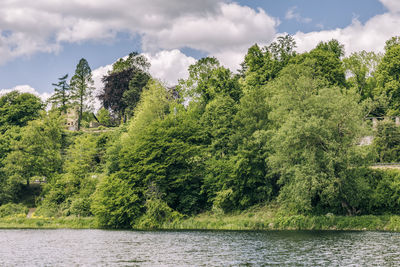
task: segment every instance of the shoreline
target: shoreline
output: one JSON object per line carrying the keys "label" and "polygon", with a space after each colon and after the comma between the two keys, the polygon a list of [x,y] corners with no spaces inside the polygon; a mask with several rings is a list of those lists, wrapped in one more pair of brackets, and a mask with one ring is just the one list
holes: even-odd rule
{"label": "shoreline", "polygon": [[100,227],[97,223],[95,217],[60,217],[56,218],[50,217],[33,216],[29,218],[22,214],[8,217],[0,218],[0,229],[101,229],[124,230],[232,230],[259,231],[285,231],[290,230],[331,231],[381,231],[400,232],[400,215],[395,215],[391,214],[385,215],[340,216],[330,214],[317,216],[307,215],[284,215],[280,213],[274,208],[264,206],[253,208],[240,213],[230,214],[217,214],[209,212],[178,220],[166,222],[156,227],[148,228],[135,227],[128,229],[124,228],[118,229]]}

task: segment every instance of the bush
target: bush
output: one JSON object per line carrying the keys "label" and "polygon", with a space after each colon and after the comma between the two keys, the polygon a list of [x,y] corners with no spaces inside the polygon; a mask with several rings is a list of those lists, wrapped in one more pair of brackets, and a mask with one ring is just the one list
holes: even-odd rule
{"label": "bush", "polygon": [[28,208],[21,204],[7,203],[9,204],[7,204],[0,206],[0,218],[20,214],[27,214],[29,210]]}
{"label": "bush", "polygon": [[220,213],[221,211],[224,213],[230,212],[232,211],[234,207],[233,196],[233,191],[230,187],[230,189],[228,189],[217,192],[213,202],[213,208],[212,208],[215,213]]}
{"label": "bush", "polygon": [[376,174],[377,185],[374,192],[373,197],[373,207],[375,212],[380,214],[385,213],[400,214],[400,172],[397,170],[387,170],[383,171],[376,171],[375,176]]}
{"label": "bush", "polygon": [[139,220],[137,224],[138,228],[152,229],[156,229],[162,227],[164,223],[170,223],[176,220],[179,220],[182,216],[181,214],[175,211],[168,206],[165,202],[160,199],[151,199],[146,201],[145,208],[146,206],[146,212]]}

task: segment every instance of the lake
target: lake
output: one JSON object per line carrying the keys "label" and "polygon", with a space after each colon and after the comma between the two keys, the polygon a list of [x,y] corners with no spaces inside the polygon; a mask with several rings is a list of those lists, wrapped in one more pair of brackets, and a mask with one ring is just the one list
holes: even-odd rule
{"label": "lake", "polygon": [[0,266],[268,266],[272,265],[297,266],[397,266],[400,262],[400,233],[378,232],[305,231],[273,231],[269,232],[249,231],[118,231],[92,230],[8,230],[0,230]]}

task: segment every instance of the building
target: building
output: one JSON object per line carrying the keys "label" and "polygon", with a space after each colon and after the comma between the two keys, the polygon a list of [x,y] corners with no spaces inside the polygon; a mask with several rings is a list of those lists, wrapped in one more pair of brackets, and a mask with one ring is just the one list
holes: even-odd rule
{"label": "building", "polygon": [[77,131],[78,129],[78,120],[79,116],[78,107],[77,105],[69,108],[68,109],[66,115],[66,128],[71,131]]}

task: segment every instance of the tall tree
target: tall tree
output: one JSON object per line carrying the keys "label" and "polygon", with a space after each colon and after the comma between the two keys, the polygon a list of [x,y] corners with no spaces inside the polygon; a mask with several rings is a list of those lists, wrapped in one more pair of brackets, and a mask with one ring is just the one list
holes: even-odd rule
{"label": "tall tree", "polygon": [[320,82],[314,78],[314,69],[300,65],[290,65],[282,71],[282,75],[269,86],[274,93],[270,100],[272,109],[270,116],[275,125],[276,129],[271,136],[271,147],[273,154],[269,157],[269,161],[281,175],[279,182],[282,187],[280,191],[280,199],[284,205],[297,212],[334,212],[341,213],[346,212],[351,215],[358,214],[365,193],[356,190],[363,187],[355,186],[365,182],[363,176],[358,176],[356,172],[360,169],[363,163],[362,157],[358,157],[356,144],[363,133],[363,113],[361,106],[357,104],[358,96],[354,94],[345,94],[339,87],[326,87],[326,82]]}
{"label": "tall tree", "polygon": [[94,83],[92,77],[91,69],[86,59],[82,58],[79,62],[76,68],[75,73],[70,82],[71,90],[70,88],[71,93],[71,97],[77,104],[79,109],[78,116],[78,129],[80,131],[83,112],[88,109],[87,105],[87,101],[91,99],[93,88],[94,90],[93,83]]}
{"label": "tall tree", "polygon": [[60,111],[65,113],[67,111],[70,98],[69,93],[70,87],[67,81],[68,75],[69,74],[66,74],[58,79],[59,81],[58,83],[54,83],[51,85],[55,86],[54,90],[54,94],[47,100],[55,106],[58,107]]}

